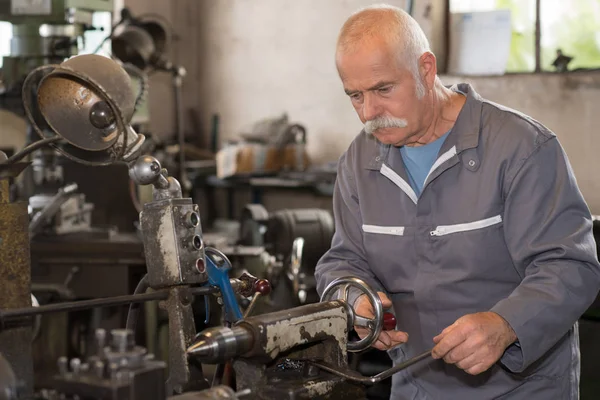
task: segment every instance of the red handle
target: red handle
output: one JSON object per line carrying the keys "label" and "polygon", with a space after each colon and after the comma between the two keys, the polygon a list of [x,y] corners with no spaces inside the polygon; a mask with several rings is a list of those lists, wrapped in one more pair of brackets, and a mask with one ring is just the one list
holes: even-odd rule
{"label": "red handle", "polygon": [[264,279],[260,279],[255,282],[254,287],[254,291],[264,296],[270,294],[271,290],[271,286],[269,282]]}
{"label": "red handle", "polygon": [[396,318],[393,313],[385,312],[383,316],[383,330],[392,330],[396,329]]}

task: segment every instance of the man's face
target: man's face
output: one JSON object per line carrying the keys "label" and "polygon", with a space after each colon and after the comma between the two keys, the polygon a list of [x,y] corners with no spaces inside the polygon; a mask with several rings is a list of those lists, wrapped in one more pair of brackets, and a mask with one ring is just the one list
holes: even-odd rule
{"label": "man's face", "polygon": [[411,142],[410,138],[423,129],[422,119],[425,102],[424,98],[420,99],[417,94],[417,83],[412,73],[397,61],[397,56],[380,40],[374,39],[361,44],[350,52],[338,52],[336,59],[338,69],[344,88],[367,132],[372,134],[382,143],[400,146]]}

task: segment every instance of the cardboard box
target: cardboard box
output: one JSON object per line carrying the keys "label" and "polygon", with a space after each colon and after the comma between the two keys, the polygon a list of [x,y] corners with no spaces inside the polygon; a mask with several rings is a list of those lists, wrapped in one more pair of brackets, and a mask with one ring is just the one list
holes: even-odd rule
{"label": "cardboard box", "polygon": [[226,146],[216,154],[217,176],[222,179],[233,176],[246,176],[275,174],[280,171],[285,170],[294,170],[301,171],[306,169],[309,164],[309,159],[304,145],[288,145],[280,149],[276,147],[269,145],[253,143],[243,143]]}

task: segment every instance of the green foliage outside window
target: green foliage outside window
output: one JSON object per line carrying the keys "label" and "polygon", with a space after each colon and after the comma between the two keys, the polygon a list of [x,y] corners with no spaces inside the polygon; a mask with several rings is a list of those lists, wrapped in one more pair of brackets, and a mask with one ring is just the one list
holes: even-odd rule
{"label": "green foliage outside window", "polygon": [[[568,70],[583,69],[600,69],[600,0],[541,0],[540,6],[541,30],[541,67],[543,71],[554,71],[552,64],[556,57],[556,50],[561,49],[564,55],[573,57],[568,66]],[[512,30],[511,47],[506,72],[533,72],[535,68],[535,0],[496,0],[486,2],[484,9],[491,10],[496,9],[507,9],[511,11]],[[482,11],[481,4],[468,0],[452,0],[452,8],[467,12],[471,10],[476,11],[475,5],[480,5],[478,10]]]}

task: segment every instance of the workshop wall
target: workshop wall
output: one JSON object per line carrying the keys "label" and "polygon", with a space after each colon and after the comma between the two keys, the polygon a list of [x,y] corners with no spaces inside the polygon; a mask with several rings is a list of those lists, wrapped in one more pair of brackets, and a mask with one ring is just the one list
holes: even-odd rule
{"label": "workshop wall", "polygon": [[[200,11],[200,3],[206,2],[195,0],[119,0],[125,6],[129,8],[135,17],[147,13],[155,14],[167,21],[173,28],[172,42],[168,52],[171,61],[184,67],[188,71],[183,84],[184,128],[186,133],[193,135],[200,130],[196,125],[195,113],[200,105],[198,83],[200,77],[198,67],[199,63],[204,62],[204,57],[198,51],[201,36],[198,18]],[[159,137],[172,137],[176,134],[175,106],[171,75],[166,73],[157,72],[150,75],[149,106],[151,132]]]}

